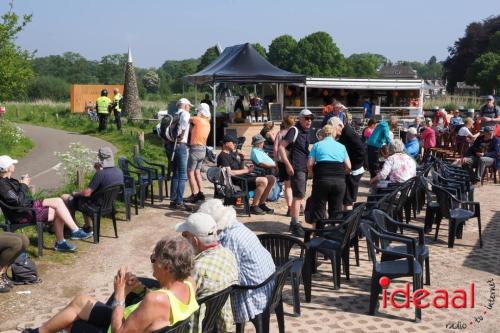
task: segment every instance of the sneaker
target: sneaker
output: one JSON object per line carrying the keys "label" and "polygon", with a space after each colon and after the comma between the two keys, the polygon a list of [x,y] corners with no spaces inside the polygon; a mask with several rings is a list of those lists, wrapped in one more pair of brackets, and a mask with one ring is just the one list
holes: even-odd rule
{"label": "sneaker", "polygon": [[75,252],[77,247],[74,245],[65,241],[62,243],[60,243],[60,244],[56,242],[54,249],[55,251],[68,252]]}
{"label": "sneaker", "polygon": [[7,273],[3,273],[0,277],[0,279],[4,281],[6,285],[10,288],[13,288],[14,287],[14,283],[11,281],[7,275]]}
{"label": "sneaker", "polygon": [[196,203],[199,199],[198,200],[198,195],[193,195],[193,194],[187,198],[184,199],[184,202],[191,203]]}
{"label": "sneaker", "polygon": [[176,203],[173,201],[172,200],[169,204],[169,208],[171,209],[175,209],[176,207]]}
{"label": "sneaker", "polygon": [[259,209],[260,207],[264,212],[268,214],[272,214],[274,213],[274,209],[272,209],[266,206],[266,204],[263,204],[259,205]]}
{"label": "sneaker", "polygon": [[89,225],[85,225],[81,228],[84,232],[93,234],[92,228],[93,227]]}
{"label": "sneaker", "polygon": [[6,293],[10,291],[11,289],[7,283],[4,279],[0,277],[0,293]]}
{"label": "sneaker", "polygon": [[74,240],[78,240],[85,239],[89,238],[93,236],[93,232],[90,232],[88,233],[81,229],[79,229],[76,231],[71,233],[71,239]]}
{"label": "sneaker", "polygon": [[291,233],[293,235],[297,237],[303,238],[305,235],[304,231],[300,223],[291,223],[289,229],[289,230]]}
{"label": "sneaker", "polygon": [[266,213],[261,207],[257,206],[251,206],[250,209],[251,214],[258,215],[265,215]]}
{"label": "sneaker", "polygon": [[188,206],[183,203],[179,203],[175,204],[175,205],[173,209],[176,210],[183,210],[188,212],[192,212],[193,210],[194,209],[190,206]]}
{"label": "sneaker", "polygon": [[197,196],[197,200],[200,201],[205,201],[205,197],[203,193],[202,192],[198,192]]}

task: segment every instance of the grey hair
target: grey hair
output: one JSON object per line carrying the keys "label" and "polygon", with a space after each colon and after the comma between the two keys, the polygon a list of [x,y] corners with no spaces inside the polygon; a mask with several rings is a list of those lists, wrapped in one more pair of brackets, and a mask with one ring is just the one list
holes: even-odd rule
{"label": "grey hair", "polygon": [[404,152],[405,148],[405,146],[401,139],[395,139],[389,146],[389,154],[402,153]]}
{"label": "grey hair", "polygon": [[204,213],[210,215],[215,221],[217,225],[217,230],[224,230],[231,227],[237,221],[235,209],[231,206],[224,206],[222,201],[217,199],[211,199],[202,204],[198,210],[199,213]]}
{"label": "grey hair", "polygon": [[194,252],[192,247],[187,240],[178,236],[170,236],[162,238],[155,246],[154,253],[154,258],[171,273],[175,280],[180,281],[184,280],[190,276],[194,266]]}
{"label": "grey hair", "polygon": [[340,125],[344,126],[344,124],[340,118],[338,117],[331,117],[328,122],[328,124],[332,126],[336,129],[338,125]]}

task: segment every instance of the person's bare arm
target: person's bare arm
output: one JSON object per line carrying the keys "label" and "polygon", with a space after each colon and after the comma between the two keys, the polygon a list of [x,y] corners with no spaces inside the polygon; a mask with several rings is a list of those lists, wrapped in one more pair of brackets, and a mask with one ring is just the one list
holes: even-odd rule
{"label": "person's bare arm", "polygon": [[307,163],[307,168],[308,172],[312,174],[313,172],[313,168],[315,163],[315,159],[313,157],[309,157]]}
{"label": "person's bare arm", "polygon": [[244,168],[240,170],[233,170],[231,169],[229,173],[233,176],[239,176],[244,175],[250,173],[250,169],[247,167]]}
{"label": "person's bare arm", "polygon": [[285,165],[288,175],[293,176],[294,172],[293,168],[289,160],[288,159],[286,152],[286,148],[289,144],[288,141],[284,140],[282,140],[279,146],[279,152],[281,160]]}
{"label": "person's bare arm", "polygon": [[346,159],[344,161],[344,165],[346,174],[349,174],[350,173],[352,168],[351,162],[349,158],[350,157],[346,157]]}

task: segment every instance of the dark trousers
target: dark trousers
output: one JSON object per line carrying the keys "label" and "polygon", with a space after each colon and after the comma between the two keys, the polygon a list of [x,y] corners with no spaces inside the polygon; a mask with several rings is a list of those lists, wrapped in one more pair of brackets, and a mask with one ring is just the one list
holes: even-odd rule
{"label": "dark trousers", "polygon": [[345,176],[340,177],[333,177],[329,178],[325,177],[321,177],[321,179],[313,179],[312,198],[313,204],[311,217],[313,222],[322,219],[328,218],[326,215],[326,206],[328,202],[328,216],[333,217],[335,211],[342,211],[343,207],[343,201],[346,189]]}
{"label": "dark trousers", "polygon": [[370,173],[370,177],[372,178],[376,176],[379,168],[379,160],[378,162],[380,149],[369,145],[367,145],[368,166],[369,171]]}
{"label": "dark trousers", "polygon": [[117,129],[120,130],[122,126],[121,119],[121,112],[119,111],[114,110],[113,113],[114,111],[114,116]]}
{"label": "dark trousers", "polygon": [[99,123],[99,125],[98,130],[101,131],[106,130],[107,127],[108,115],[107,113],[98,113]]}

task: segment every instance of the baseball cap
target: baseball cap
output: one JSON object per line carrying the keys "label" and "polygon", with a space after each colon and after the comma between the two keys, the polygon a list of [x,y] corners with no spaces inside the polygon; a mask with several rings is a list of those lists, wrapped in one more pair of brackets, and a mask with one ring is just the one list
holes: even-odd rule
{"label": "baseball cap", "polygon": [[299,117],[314,117],[311,111],[307,109],[303,109],[299,114]]}
{"label": "baseball cap", "polygon": [[109,147],[101,147],[98,152],[98,156],[99,162],[102,166],[104,168],[113,167],[115,166],[114,161],[113,152],[111,148]]}
{"label": "baseball cap", "polygon": [[201,237],[215,235],[217,231],[217,225],[214,219],[209,215],[205,213],[197,213],[199,212],[191,214],[184,222],[177,224],[175,228],[176,232],[181,233],[186,231],[196,236]]}
{"label": "baseball cap", "polygon": [[18,160],[13,159],[9,156],[7,155],[3,155],[1,156],[0,157],[0,171],[4,171],[9,167],[14,164],[18,164]]}
{"label": "baseball cap", "polygon": [[187,104],[192,107],[193,106],[190,101],[186,98],[182,98],[178,100],[177,105]]}
{"label": "baseball cap", "polygon": [[196,108],[198,115],[201,115],[207,118],[209,118],[211,117],[210,108],[208,104],[204,103],[200,103]]}
{"label": "baseball cap", "polygon": [[408,129],[408,133],[415,135],[417,134],[417,131],[415,127],[411,127]]}
{"label": "baseball cap", "polygon": [[494,100],[494,97],[492,95],[488,95],[486,99],[489,100]]}
{"label": "baseball cap", "polygon": [[257,144],[265,141],[265,138],[260,134],[258,134],[252,137],[252,145],[256,145]]}
{"label": "baseball cap", "polygon": [[495,131],[495,128],[491,126],[486,126],[480,129],[482,130],[479,131],[487,133]]}
{"label": "baseball cap", "polygon": [[237,138],[231,135],[225,135],[223,138],[222,143],[226,143],[231,142],[235,143],[237,142]]}

